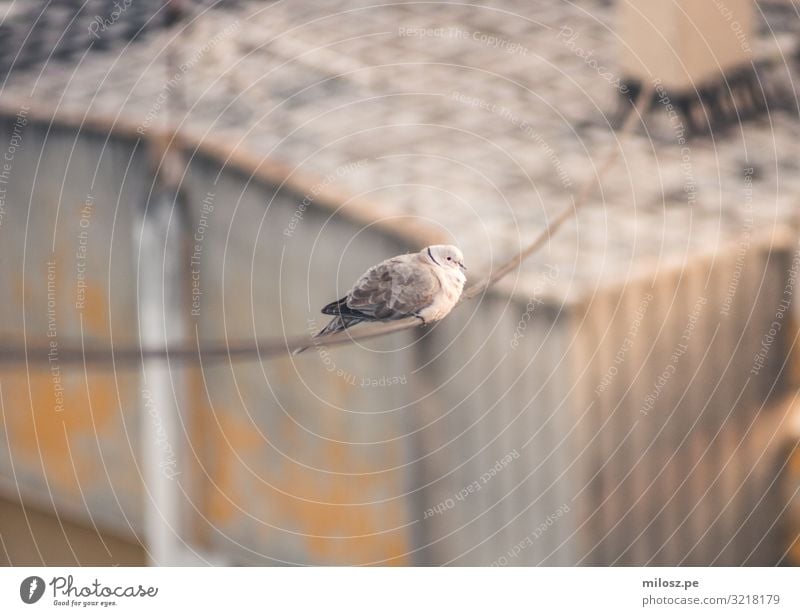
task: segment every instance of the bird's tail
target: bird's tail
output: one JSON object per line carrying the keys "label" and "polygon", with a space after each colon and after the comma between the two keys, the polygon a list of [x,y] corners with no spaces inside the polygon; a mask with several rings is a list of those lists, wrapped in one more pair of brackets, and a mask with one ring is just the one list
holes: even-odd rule
{"label": "bird's tail", "polygon": [[[326,326],[313,336],[314,339],[333,334],[346,329],[362,321],[362,319],[341,315],[338,315],[331,320]],[[309,346],[304,346],[293,351],[294,356],[295,355],[299,354],[311,347]]]}

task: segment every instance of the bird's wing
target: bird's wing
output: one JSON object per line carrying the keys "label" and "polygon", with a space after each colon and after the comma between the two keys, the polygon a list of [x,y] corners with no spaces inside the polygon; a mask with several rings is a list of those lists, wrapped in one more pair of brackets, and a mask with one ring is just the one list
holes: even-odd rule
{"label": "bird's wing", "polygon": [[399,319],[415,313],[431,304],[441,289],[441,283],[430,266],[418,260],[415,255],[402,255],[385,261],[369,269],[358,281],[348,295],[346,303],[347,307],[372,319],[386,320]]}

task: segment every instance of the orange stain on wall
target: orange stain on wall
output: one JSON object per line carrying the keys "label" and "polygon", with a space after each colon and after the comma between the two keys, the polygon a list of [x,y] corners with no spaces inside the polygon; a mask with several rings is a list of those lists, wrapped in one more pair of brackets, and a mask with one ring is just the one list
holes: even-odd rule
{"label": "orange stain on wall", "polygon": [[60,364],[57,353],[65,340],[80,340],[79,314],[83,312],[84,334],[105,338],[108,332],[109,318],[104,287],[87,282],[84,306],[77,309],[73,258],[70,244],[43,259],[38,265],[41,275],[34,284],[24,284],[21,276],[14,286],[19,295],[18,310],[22,311],[23,287],[26,311],[36,306],[36,314],[31,314],[27,322],[29,345],[48,347],[53,352],[47,365],[35,364],[26,369],[24,363],[0,374],[3,390],[4,428],[9,439],[11,458],[18,473],[41,474],[52,488],[75,494],[98,480],[107,485],[101,451],[95,442],[110,433],[115,439],[124,440],[120,403],[131,399],[134,376],[126,374],[116,378],[111,370],[89,371],[87,377],[81,364]]}
{"label": "orange stain on wall", "polygon": [[52,488],[74,493],[101,478],[105,480],[100,452],[95,445],[95,437],[101,437],[120,424],[117,396],[117,386],[113,374],[90,374],[88,392],[84,375],[81,369],[67,371],[61,368],[59,377],[63,392],[57,392],[55,378],[49,370],[32,367],[28,373],[23,369],[5,372],[2,377],[4,425],[9,440],[12,459],[18,472],[23,469],[44,474]]}
{"label": "orange stain on wall", "polygon": [[[370,504],[371,499],[381,501],[386,494],[401,492],[400,475],[398,471],[380,473],[344,475],[320,473],[288,461],[277,485],[283,492],[295,495],[304,487],[303,493],[313,492],[314,503],[274,491],[263,485],[264,498],[273,498],[283,511],[286,519],[296,521],[296,526],[304,532],[311,557],[314,562],[355,564],[378,563],[393,565],[407,565],[410,542],[407,529],[400,528],[406,517],[403,497]],[[354,455],[354,446],[331,441],[323,441],[322,446],[326,469],[330,471],[353,467],[350,457]],[[387,484],[395,489],[385,489]]]}
{"label": "orange stain on wall", "polygon": [[[276,454],[247,416],[234,414],[225,409],[214,408],[216,419],[205,420],[211,460],[205,465],[215,484],[207,487],[207,511],[210,523],[226,528],[228,534],[236,536],[236,529],[245,520],[245,512],[264,523],[256,523],[261,545],[257,548],[269,554],[269,543],[276,533],[291,531],[299,534],[307,548],[306,562],[324,564],[350,564],[379,563],[397,565],[407,564],[410,541],[407,529],[399,528],[407,518],[402,498],[371,504],[370,499],[380,500],[387,493],[399,493],[400,472],[353,475],[322,473],[285,459],[268,471],[259,462],[268,456],[274,460]],[[352,455],[358,455],[352,446],[330,441],[316,441],[318,449],[313,458],[325,461],[326,470],[353,468]],[[301,445],[282,440],[280,447],[290,457]]]}
{"label": "orange stain on wall", "polygon": [[251,453],[257,452],[263,443],[259,435],[245,422],[239,421],[223,410],[215,409],[216,420],[210,413],[206,414],[207,427],[211,445],[209,453],[212,458],[206,466],[212,480],[219,487],[209,486],[209,496],[207,503],[209,518],[218,523],[235,522],[236,516],[242,514],[238,507],[247,507],[246,503],[240,498],[242,494],[238,488],[237,477],[245,471],[241,469],[237,455],[243,458],[251,458]]}
{"label": "orange stain on wall", "polygon": [[106,303],[107,299],[104,289],[88,283],[85,290],[85,297],[84,306],[82,311],[84,319],[84,330],[87,335],[100,336],[104,337],[108,335],[109,329],[108,312]]}

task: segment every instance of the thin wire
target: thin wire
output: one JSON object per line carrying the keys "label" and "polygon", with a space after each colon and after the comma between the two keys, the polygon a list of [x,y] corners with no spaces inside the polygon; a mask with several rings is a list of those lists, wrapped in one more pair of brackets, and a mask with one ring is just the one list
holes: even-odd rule
{"label": "thin wire", "polygon": [[[320,338],[307,336],[285,337],[233,343],[209,343],[201,347],[198,336],[195,347],[183,346],[144,349],[136,347],[108,348],[84,348],[80,345],[59,345],[57,359],[59,363],[100,364],[110,368],[126,364],[137,364],[146,360],[168,360],[172,362],[203,363],[225,360],[229,361],[258,360],[286,354],[297,348],[340,345],[403,331],[422,326],[416,316],[395,321],[361,325],[357,331],[348,330]],[[459,300],[459,304],[483,294],[489,288],[518,267],[530,256],[547,244],[555,232],[587,203],[595,188],[615,163],[621,152],[621,141],[630,134],[650,102],[652,88],[644,87],[628,112],[618,134],[617,146],[612,148],[594,176],[586,182],[572,204],[555,216],[533,242],[481,280],[466,289]],[[25,362],[26,353],[28,363],[49,363],[50,345],[24,347],[0,345],[0,365]]]}

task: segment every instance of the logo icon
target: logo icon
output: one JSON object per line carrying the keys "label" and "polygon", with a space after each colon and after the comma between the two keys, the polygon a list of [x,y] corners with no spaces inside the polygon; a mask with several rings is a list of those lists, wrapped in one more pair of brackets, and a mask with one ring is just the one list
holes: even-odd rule
{"label": "logo icon", "polygon": [[30,576],[23,580],[20,586],[20,596],[23,602],[27,604],[32,604],[40,600],[44,593],[45,589],[45,584],[43,578],[36,576]]}

